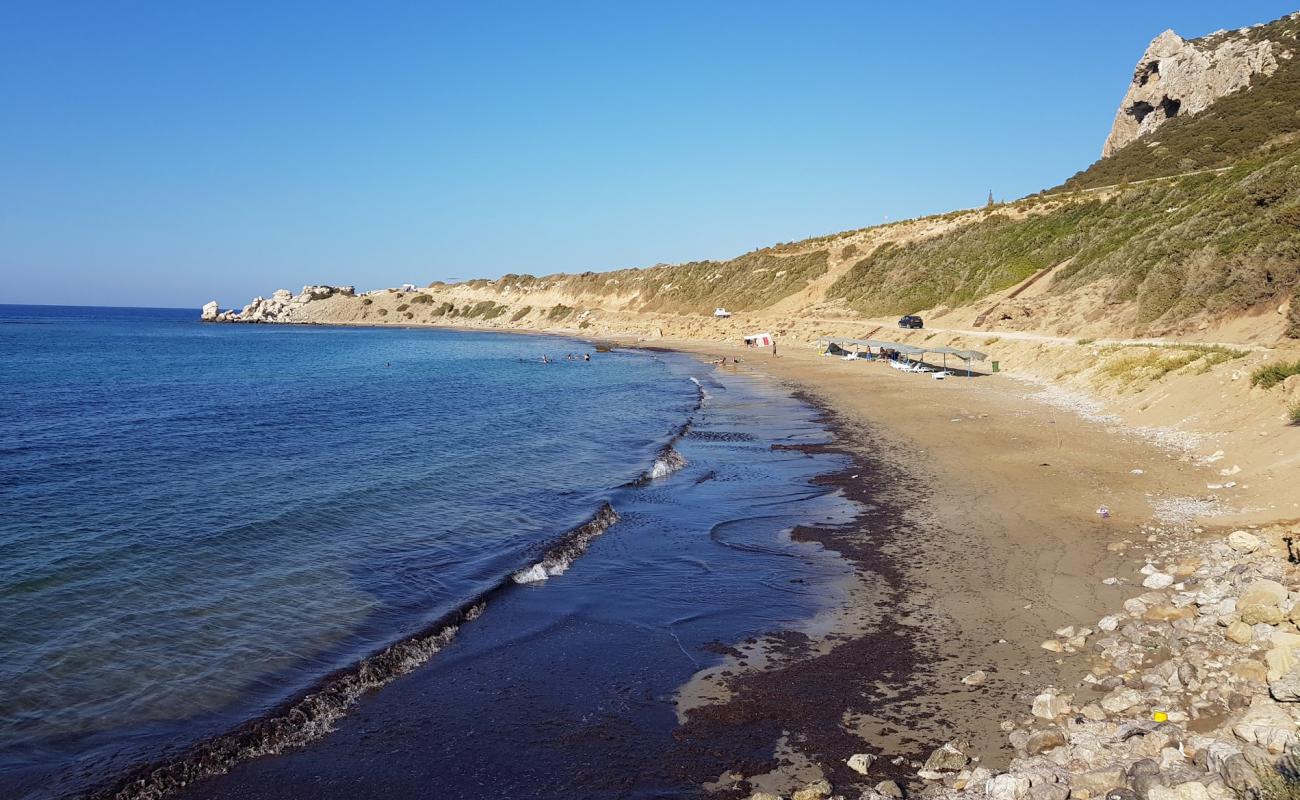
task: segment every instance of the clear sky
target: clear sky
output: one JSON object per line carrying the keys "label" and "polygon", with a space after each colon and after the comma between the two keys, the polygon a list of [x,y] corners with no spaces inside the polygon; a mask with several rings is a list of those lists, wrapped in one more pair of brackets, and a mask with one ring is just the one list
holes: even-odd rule
{"label": "clear sky", "polygon": [[989,190],[1008,200],[1058,183],[1096,158],[1138,57],[1151,38],[1168,27],[1188,37],[1273,19],[1300,8],[1300,0],[1147,0],[1143,2],[800,2],[505,3],[272,2],[51,2],[0,2],[0,302],[196,307],[214,297],[224,306],[306,283],[350,283],[361,289],[520,272],[583,271],[732,256],[763,245],[985,202]]}

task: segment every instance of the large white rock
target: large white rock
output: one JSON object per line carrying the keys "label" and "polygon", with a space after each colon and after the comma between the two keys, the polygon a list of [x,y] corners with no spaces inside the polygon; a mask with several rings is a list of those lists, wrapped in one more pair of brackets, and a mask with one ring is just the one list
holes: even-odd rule
{"label": "large white rock", "polygon": [[201,319],[207,321],[212,321],[217,319],[219,312],[219,306],[217,301],[213,300],[203,306],[201,313]]}
{"label": "large white rock", "polygon": [[1108,156],[1140,136],[1151,132],[1175,116],[1200,113],[1220,97],[1246,87],[1257,73],[1272,74],[1278,67],[1278,47],[1268,40],[1253,42],[1245,34],[1228,34],[1187,41],[1171,30],[1166,30],[1152,41],[1138,63],[1132,82],[1116,114],[1112,128],[1103,148],[1103,157]]}

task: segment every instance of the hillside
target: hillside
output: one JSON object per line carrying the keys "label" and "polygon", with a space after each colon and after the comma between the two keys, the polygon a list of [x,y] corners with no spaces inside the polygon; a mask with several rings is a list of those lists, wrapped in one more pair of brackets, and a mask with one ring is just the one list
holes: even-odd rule
{"label": "hillside", "polygon": [[[1300,336],[1300,303],[1291,303],[1300,276],[1300,14],[1270,23],[1187,41],[1166,31],[1143,53],[1106,144],[1111,154],[1054,189],[1016,201],[761,248],[733,259],[580,274],[518,275],[453,284],[435,283],[413,294],[387,290],[355,298],[336,293],[325,302],[290,301],[288,292],[225,317],[262,321],[461,324],[545,328],[708,331],[719,330],[710,313],[719,305],[744,316],[748,324],[811,334],[874,317],[919,312],[932,319],[955,318],[976,329],[1032,331],[1059,336],[1176,336],[1249,324],[1251,341]],[[1134,107],[1145,111],[1154,91],[1167,101],[1163,114],[1132,116]]]}

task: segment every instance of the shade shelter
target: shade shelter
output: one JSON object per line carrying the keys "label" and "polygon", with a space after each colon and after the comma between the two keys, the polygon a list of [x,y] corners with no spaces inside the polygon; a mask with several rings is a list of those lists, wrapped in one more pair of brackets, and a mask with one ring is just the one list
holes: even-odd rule
{"label": "shade shelter", "polygon": [[942,346],[927,347],[927,346],[873,339],[855,339],[831,337],[818,338],[818,342],[829,349],[833,346],[841,351],[850,346],[873,348],[885,351],[892,351],[910,358],[914,356],[923,361],[924,355],[932,353],[942,355],[944,369],[947,369],[946,358],[951,355],[964,361],[967,376],[971,376],[971,366],[973,361],[984,361],[988,355],[980,351]]}
{"label": "shade shelter", "polygon": [[773,339],[771,334],[766,332],[762,332],[744,336],[744,342],[747,347],[770,347],[773,343]]}

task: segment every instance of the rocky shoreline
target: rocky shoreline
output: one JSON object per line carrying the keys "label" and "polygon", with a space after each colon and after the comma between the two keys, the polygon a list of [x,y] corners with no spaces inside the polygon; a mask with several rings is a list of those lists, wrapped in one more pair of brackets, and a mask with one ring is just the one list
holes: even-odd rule
{"label": "rocky shoreline", "polygon": [[355,288],[351,286],[306,285],[300,294],[294,295],[287,289],[277,289],[270,298],[256,297],[239,311],[231,309],[222,312],[216,299],[202,306],[200,319],[204,321],[255,323],[287,323],[299,321],[294,318],[295,312],[313,301],[323,300],[334,296],[356,297]]}
{"label": "rocky shoreline", "polygon": [[[906,788],[888,779],[865,791],[838,792],[823,780],[793,792],[792,800],[850,797],[873,800],[911,796],[951,800],[1214,800],[1289,796],[1288,782],[1296,780],[1295,755],[1300,714],[1300,578],[1290,544],[1300,526],[1275,524],[1208,538],[1204,529],[1142,526],[1136,540],[1115,542],[1113,549],[1148,548],[1141,570],[1143,591],[1126,600],[1121,611],[1103,617],[1090,627],[1062,627],[1041,648],[1063,659],[1086,659],[1088,672],[1076,687],[1044,687],[1027,708],[1000,723],[1017,755],[1007,770],[996,773],[979,765],[979,756],[961,739],[943,744],[924,763],[912,763],[916,777]],[[851,758],[848,766],[867,777],[883,754],[862,753]],[[964,679],[967,684],[987,681],[988,676],[976,673]],[[757,791],[750,800],[776,800],[776,796]]]}

